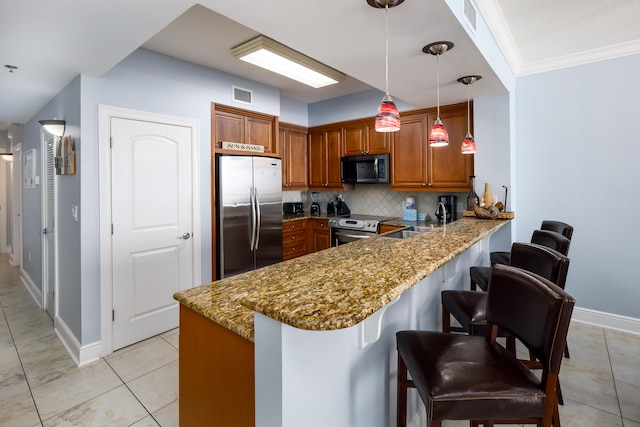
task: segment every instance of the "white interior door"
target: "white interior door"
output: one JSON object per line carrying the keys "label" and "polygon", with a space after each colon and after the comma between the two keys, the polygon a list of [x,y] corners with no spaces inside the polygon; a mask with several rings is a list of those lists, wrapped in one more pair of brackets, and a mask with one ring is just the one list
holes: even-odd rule
{"label": "white interior door", "polygon": [[179,306],[172,296],[176,292],[193,286],[193,235],[192,129],[188,127],[123,118],[112,117],[110,124],[112,151],[112,251],[113,351],[178,326],[179,322]]}
{"label": "white interior door", "polygon": [[41,231],[43,238],[43,304],[45,309],[51,318],[55,320],[56,266],[55,235],[55,214],[56,210],[55,199],[55,143],[53,138],[43,140],[43,171],[42,175],[43,179],[42,186],[43,192],[42,227]]}

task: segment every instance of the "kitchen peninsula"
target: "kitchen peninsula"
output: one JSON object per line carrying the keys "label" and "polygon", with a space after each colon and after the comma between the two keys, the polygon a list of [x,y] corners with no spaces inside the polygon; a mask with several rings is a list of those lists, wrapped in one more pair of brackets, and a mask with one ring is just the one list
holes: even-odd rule
{"label": "kitchen peninsula", "polygon": [[[440,290],[467,287],[469,265],[487,264],[491,236],[507,222],[464,218],[408,239],[372,238],[328,249],[175,294],[181,305],[180,338],[180,425],[248,425],[265,426],[390,426],[395,416],[395,331],[403,329],[438,329],[440,325]],[[408,414],[417,413],[417,400]]]}

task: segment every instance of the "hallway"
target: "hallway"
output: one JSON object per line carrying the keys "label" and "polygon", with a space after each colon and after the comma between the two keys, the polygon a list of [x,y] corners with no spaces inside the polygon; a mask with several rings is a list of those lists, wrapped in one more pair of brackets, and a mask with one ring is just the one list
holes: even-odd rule
{"label": "hallway", "polygon": [[4,427],[100,426],[167,427],[178,425],[177,379],[178,375],[178,330],[174,330],[118,351],[102,360],[77,368],[55,334],[52,321],[44,311],[38,308],[33,299],[19,279],[19,269],[9,266],[7,254],[0,256],[0,425]]}
{"label": "hallway", "polygon": [[[171,331],[118,351],[111,355],[81,368],[76,368],[55,334],[51,321],[45,312],[39,309],[19,279],[19,270],[8,265],[8,255],[0,255],[0,425],[4,427],[68,426],[125,427],[178,426],[178,363],[178,329]],[[564,360],[560,376],[566,404],[559,408],[563,427],[615,426],[622,427],[640,427],[640,336],[573,322],[568,340],[572,358]],[[445,427],[468,426],[467,422],[444,422]]]}

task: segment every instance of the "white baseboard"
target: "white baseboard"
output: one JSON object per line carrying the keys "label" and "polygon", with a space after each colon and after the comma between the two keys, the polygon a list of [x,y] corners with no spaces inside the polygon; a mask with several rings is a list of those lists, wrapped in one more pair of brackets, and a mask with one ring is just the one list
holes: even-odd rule
{"label": "white baseboard", "polygon": [[74,362],[79,367],[97,360],[101,357],[101,342],[99,341],[82,346],[80,344],[67,325],[61,318],[57,317],[55,323],[55,331],[58,337]]}
{"label": "white baseboard", "polygon": [[33,298],[36,303],[38,307],[42,309],[42,291],[39,289],[37,287],[26,271],[21,270],[20,280],[24,285]]}
{"label": "white baseboard", "polygon": [[572,320],[593,325],[602,327],[640,335],[640,319],[603,312],[579,307],[575,307],[572,316]]}

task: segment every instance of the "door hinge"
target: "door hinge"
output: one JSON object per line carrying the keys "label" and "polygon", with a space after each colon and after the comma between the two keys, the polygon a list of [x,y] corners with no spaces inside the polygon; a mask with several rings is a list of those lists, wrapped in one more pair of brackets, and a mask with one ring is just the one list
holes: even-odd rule
{"label": "door hinge", "polygon": [[112,222],[111,227],[111,233],[113,236],[114,232],[114,226]]}
{"label": "door hinge", "polygon": [[112,310],[112,321],[115,321],[115,310]]}
{"label": "door hinge", "polygon": [[110,147],[111,149],[113,146],[113,141],[112,137],[109,137]]}

